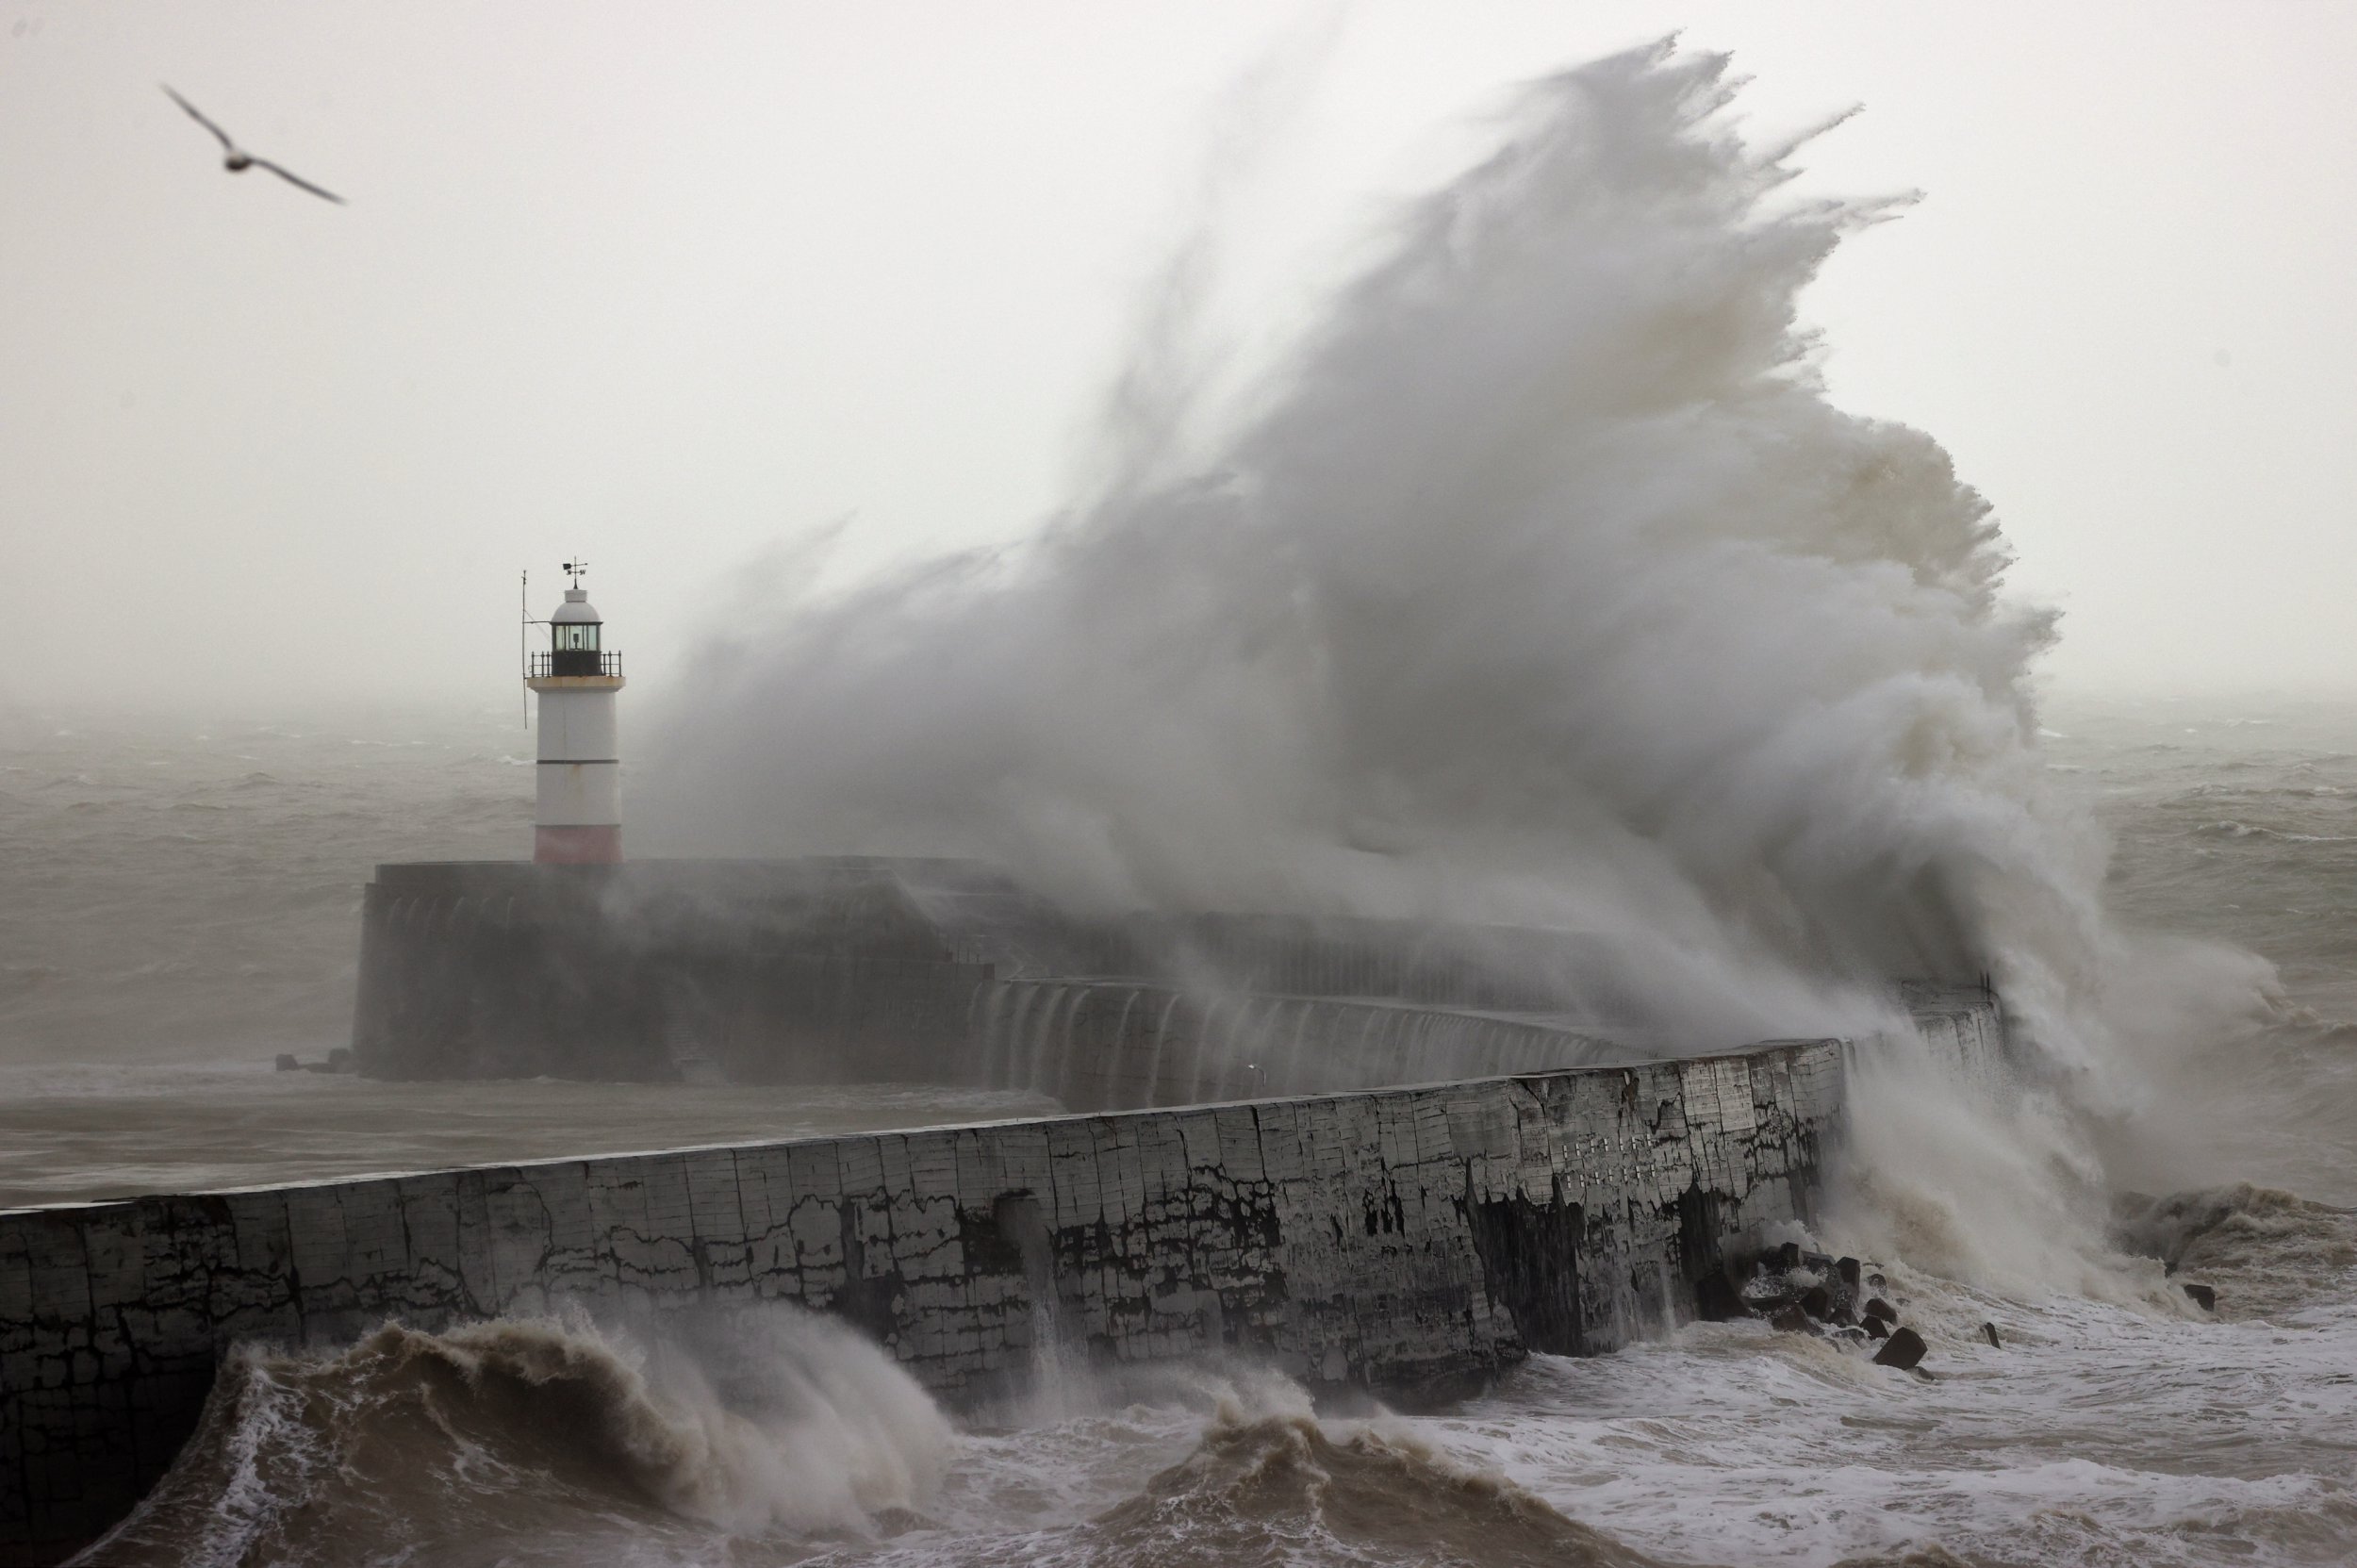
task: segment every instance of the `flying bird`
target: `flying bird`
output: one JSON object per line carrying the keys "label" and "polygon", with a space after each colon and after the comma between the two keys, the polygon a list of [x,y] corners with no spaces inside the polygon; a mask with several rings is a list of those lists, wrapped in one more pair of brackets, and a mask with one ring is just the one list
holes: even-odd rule
{"label": "flying bird", "polygon": [[231,173],[241,173],[251,167],[259,167],[272,172],[294,186],[329,201],[345,206],[344,199],[300,177],[275,163],[254,156],[238,147],[229,135],[168,85],[159,84],[170,97],[188,114],[209,131],[224,148],[223,167]]}

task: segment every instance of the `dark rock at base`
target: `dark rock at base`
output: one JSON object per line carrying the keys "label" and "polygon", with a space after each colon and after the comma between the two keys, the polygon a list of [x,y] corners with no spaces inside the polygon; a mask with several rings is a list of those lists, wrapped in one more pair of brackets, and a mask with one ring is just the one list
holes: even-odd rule
{"label": "dark rock at base", "polygon": [[1865,1280],[1867,1287],[1878,1291],[1887,1287],[1887,1278],[1881,1272],[1874,1272],[1867,1275]]}
{"label": "dark rock at base", "polygon": [[1913,1370],[1925,1354],[1927,1347],[1920,1335],[1911,1329],[1902,1327],[1896,1329],[1877,1352],[1873,1359],[1875,1364],[1904,1370]]}
{"label": "dark rock at base", "polygon": [[1854,1293],[1859,1287],[1862,1268],[1860,1261],[1853,1257],[1847,1257],[1838,1260],[1837,1270],[1841,1281]]}
{"label": "dark rock at base", "polygon": [[1782,1332],[1815,1334],[1818,1329],[1807,1314],[1799,1306],[1785,1306],[1770,1318],[1772,1328]]}
{"label": "dark rock at base", "polygon": [[1983,1326],[1984,1334],[1993,1348],[2003,1348],[1997,1329],[1993,1323],[1985,1322]]}
{"label": "dark rock at base", "polygon": [[1896,1309],[1878,1296],[1868,1299],[1863,1310],[1866,1315],[1877,1316],[1894,1324],[1897,1320]]}
{"label": "dark rock at base", "polygon": [[2205,1312],[2216,1312],[2216,1294],[2213,1287],[2195,1283],[2184,1283],[2182,1287],[2185,1295]]}
{"label": "dark rock at base", "polygon": [[1883,1318],[1871,1313],[1863,1319],[1862,1328],[1867,1334],[1877,1340],[1888,1338],[1891,1331],[1890,1324]]}
{"label": "dark rock at base", "polygon": [[1833,1301],[1830,1294],[1822,1285],[1809,1287],[1800,1297],[1800,1306],[1810,1317],[1822,1322],[1832,1316]]}
{"label": "dark rock at base", "polygon": [[1695,1283],[1697,1314],[1703,1321],[1719,1322],[1750,1316],[1751,1312],[1736,1288],[1722,1274],[1713,1270]]}
{"label": "dark rock at base", "polygon": [[274,1062],[275,1071],[286,1072],[300,1070],[302,1065],[293,1053],[280,1053],[275,1056]]}
{"label": "dark rock at base", "polygon": [[1802,1260],[1802,1250],[1799,1244],[1787,1242],[1780,1246],[1774,1253],[1768,1255],[1774,1268],[1787,1272],[1800,1267]]}

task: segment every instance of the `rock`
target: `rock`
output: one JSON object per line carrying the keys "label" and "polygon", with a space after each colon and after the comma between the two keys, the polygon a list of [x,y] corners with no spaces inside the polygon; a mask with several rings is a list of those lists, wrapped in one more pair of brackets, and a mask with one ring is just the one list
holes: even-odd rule
{"label": "rock", "polygon": [[1739,1293],[1722,1273],[1713,1270],[1695,1282],[1697,1314],[1703,1321],[1721,1322],[1749,1316],[1749,1310]]}
{"label": "rock", "polygon": [[1890,1324],[1880,1316],[1870,1314],[1863,1321],[1861,1326],[1864,1332],[1872,1338],[1879,1340],[1887,1338],[1891,1331]]}
{"label": "rock", "polygon": [[1799,1244],[1788,1242],[1780,1246],[1771,1257],[1773,1261],[1772,1266],[1781,1271],[1788,1272],[1800,1266],[1802,1260],[1802,1250]]}
{"label": "rock", "polygon": [[1920,1336],[1911,1329],[1903,1327],[1894,1330],[1873,1358],[1875,1364],[1904,1370],[1913,1370],[1925,1354],[1927,1347]]}
{"label": "rock", "polygon": [[1993,1348],[2003,1348],[1997,1329],[1993,1323],[1984,1322],[1983,1330],[1988,1342]]}
{"label": "rock", "polygon": [[1862,1266],[1858,1259],[1845,1256],[1837,1262],[1837,1270],[1840,1280],[1854,1292],[1860,1286]]}
{"label": "rock", "polygon": [[1879,1291],[1887,1287],[1887,1282],[1886,1278],[1881,1272],[1875,1272],[1866,1275],[1866,1283],[1869,1288]]}
{"label": "rock", "polygon": [[1936,1375],[1927,1369],[1919,1366],[1909,1369],[1912,1376],[1920,1380],[1926,1382],[1934,1382],[1937,1380]]}
{"label": "rock", "polygon": [[1785,1306],[1770,1318],[1771,1327],[1778,1331],[1814,1334],[1819,1331],[1807,1314],[1799,1306]]}
{"label": "rock", "polygon": [[1898,1315],[1894,1308],[1880,1296],[1876,1296],[1866,1302],[1864,1310],[1865,1314],[1883,1318],[1887,1322],[1895,1323],[1898,1319]]}
{"label": "rock", "polygon": [[2182,1287],[2185,1295],[2205,1312],[2216,1312],[2216,1294],[2214,1288],[2203,1284],[2184,1283]]}
{"label": "rock", "polygon": [[1869,1336],[1863,1329],[1855,1326],[1840,1326],[1829,1330],[1828,1338],[1846,1345],[1864,1345],[1869,1342]]}
{"label": "rock", "polygon": [[280,1053],[275,1056],[274,1062],[275,1071],[286,1072],[300,1070],[301,1065],[297,1057],[291,1053]]}
{"label": "rock", "polygon": [[1810,1317],[1822,1322],[1832,1317],[1833,1303],[1831,1295],[1821,1284],[1807,1289],[1800,1298],[1800,1306]]}

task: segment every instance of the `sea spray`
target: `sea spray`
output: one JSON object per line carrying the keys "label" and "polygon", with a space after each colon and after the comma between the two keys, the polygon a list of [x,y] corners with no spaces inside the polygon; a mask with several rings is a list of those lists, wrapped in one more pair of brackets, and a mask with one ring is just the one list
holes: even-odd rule
{"label": "sea spray", "polygon": [[[1880,991],[1893,973],[1973,973],[1988,956],[1975,883],[1990,872],[2054,874],[2020,679],[2049,623],[1997,600],[2004,554],[1987,509],[1927,437],[1830,406],[1793,304],[1838,240],[1881,207],[1782,199],[1788,168],[1747,152],[1727,124],[1724,59],[1653,48],[1564,74],[1528,88],[1494,157],[1400,215],[1384,256],[1336,298],[1190,470],[1160,483],[1110,483],[1020,549],[937,560],[833,597],[800,597],[758,643],[734,642],[665,715],[673,784],[740,844],[975,852],[1086,904],[1446,916],[1570,928],[1615,937],[1646,959],[1653,1008],[1696,1047],[1805,1027],[1856,1030],[1890,1016]],[[2099,864],[2073,845],[2063,875]]]}
{"label": "sea spray", "polygon": [[141,1507],[82,1560],[108,1564],[374,1560],[396,1549],[438,1561],[565,1561],[580,1530],[607,1552],[618,1534],[670,1547],[710,1539],[712,1531],[790,1542],[865,1538],[931,1497],[953,1454],[953,1431],[930,1398],[877,1347],[845,1326],[782,1304],[670,1322],[660,1335],[640,1336],[579,1319],[497,1319],[431,1333],[389,1323],[339,1352],[286,1353],[240,1345],[224,1363],[198,1431]]}
{"label": "sea spray", "polygon": [[[1673,1050],[1721,1048],[1771,1034],[1900,1032],[1890,977],[1996,974],[2041,1106],[1987,1158],[2035,1168],[2038,1206],[2092,1214],[2101,1156],[2131,1149],[2149,1112],[2134,1058],[2247,1007],[2267,972],[2243,954],[2159,949],[2112,921],[2102,894],[2108,846],[2082,809],[2057,800],[2036,751],[2029,672],[2054,621],[2000,594],[2009,555],[1990,510],[1929,436],[1833,406],[1796,302],[1841,239],[1890,213],[1891,203],[1800,200],[1789,190],[1795,143],[1755,152],[1735,131],[1727,60],[1659,44],[1531,83],[1502,118],[1495,152],[1394,218],[1366,270],[1333,297],[1250,392],[1163,422],[1201,434],[1178,463],[1166,442],[1079,499],[1026,546],[937,559],[832,595],[795,595],[759,642],[717,649],[663,718],[671,788],[730,849],[969,853],[999,862],[1074,905],[1419,916],[1577,930],[1613,948],[1643,1020]],[[1168,355],[1159,342],[1121,381],[1129,403]]]}

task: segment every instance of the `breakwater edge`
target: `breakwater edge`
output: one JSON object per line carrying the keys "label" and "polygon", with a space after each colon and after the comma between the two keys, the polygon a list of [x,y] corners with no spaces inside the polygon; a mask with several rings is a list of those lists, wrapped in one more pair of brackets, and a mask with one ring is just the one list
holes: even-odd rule
{"label": "breakwater edge", "polygon": [[[1330,1096],[503,1166],[0,1214],[0,1368],[12,1394],[0,1425],[0,1536],[22,1560],[107,1528],[160,1477],[197,1421],[222,1356],[242,1340],[300,1346],[346,1344],[389,1317],[421,1329],[575,1307],[627,1318],[793,1301],[844,1318],[873,1337],[920,1383],[957,1405],[1018,1395],[1045,1348],[1114,1366],[1227,1350],[1262,1359],[1308,1385],[1413,1395],[1473,1389],[1530,1350],[1592,1354],[1695,1314],[1696,1288],[1738,1238],[1810,1216],[1843,1108],[1845,1044],[1824,1040],[1771,1044],[1722,1056]],[[1977,1048],[1996,1036],[1996,1006],[1967,994],[1941,1015],[1949,1039]]]}

